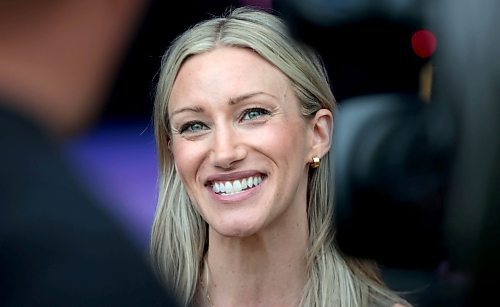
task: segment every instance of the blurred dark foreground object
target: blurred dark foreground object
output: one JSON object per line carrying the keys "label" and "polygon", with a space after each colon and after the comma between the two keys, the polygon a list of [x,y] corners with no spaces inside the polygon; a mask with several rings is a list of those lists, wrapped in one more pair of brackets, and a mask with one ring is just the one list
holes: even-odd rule
{"label": "blurred dark foreground object", "polygon": [[80,183],[66,165],[61,148],[64,138],[83,132],[94,121],[106,99],[110,86],[148,1],[136,0],[63,0],[41,1],[36,0],[0,1],[0,258],[0,306],[177,306],[153,273],[144,254],[137,250],[124,231]]}
{"label": "blurred dark foreground object", "polygon": [[[433,297],[418,306],[477,306],[496,299],[495,278],[499,274],[500,244],[500,120],[500,37],[497,32],[500,27],[500,2],[494,0],[476,1],[465,0],[425,1],[353,1],[319,0],[307,2],[291,1],[274,1],[276,9],[281,10],[299,38],[317,48],[325,59],[335,94],[339,100],[339,110],[336,119],[332,151],[336,205],[337,244],[345,253],[374,259],[392,270],[398,270],[403,281],[406,271],[434,272],[436,289],[431,292]],[[420,101],[418,77],[424,63],[410,56],[410,35],[407,36],[407,47],[401,46],[402,33],[409,33],[426,26],[437,36],[438,48],[432,60],[435,71],[431,103]],[[413,277],[407,274],[406,281]],[[390,30],[398,28],[403,32]]]}
{"label": "blurred dark foreground object", "polygon": [[116,223],[102,211],[103,207],[84,190],[67,167],[57,144],[38,126],[25,118],[0,107],[0,169],[0,306],[176,306],[159,284],[146,261],[143,253],[139,252]]}

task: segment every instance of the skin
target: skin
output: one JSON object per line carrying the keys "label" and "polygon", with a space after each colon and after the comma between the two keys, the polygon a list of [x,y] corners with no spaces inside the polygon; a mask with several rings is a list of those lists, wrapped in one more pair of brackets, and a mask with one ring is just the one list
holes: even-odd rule
{"label": "skin", "polygon": [[0,92],[4,98],[3,103],[8,103],[8,107],[27,116],[57,137],[72,137],[86,131],[98,117],[106,100],[112,82],[122,61],[128,46],[147,6],[148,1],[132,0],[79,0],[67,1],[61,0],[41,1],[29,0],[27,1],[0,1]]}
{"label": "skin", "polygon": [[[306,278],[305,269],[305,253],[308,235],[307,230],[306,198],[309,164],[313,156],[322,156],[329,150],[332,116],[328,110],[320,110],[313,119],[305,121],[299,112],[299,106],[289,81],[284,74],[252,51],[240,48],[220,47],[215,50],[192,57],[184,63],[175,81],[168,106],[172,132],[171,148],[178,173],[195,207],[209,225],[209,242],[208,261],[210,268],[210,294],[213,302],[220,306],[247,303],[253,306],[265,305],[286,306],[297,303]],[[223,195],[213,192],[212,182],[226,182],[250,177],[262,177],[262,184],[232,195]]]}

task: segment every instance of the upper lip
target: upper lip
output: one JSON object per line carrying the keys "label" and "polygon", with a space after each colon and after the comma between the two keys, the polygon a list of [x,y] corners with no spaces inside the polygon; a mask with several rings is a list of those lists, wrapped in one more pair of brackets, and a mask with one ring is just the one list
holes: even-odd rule
{"label": "upper lip", "polygon": [[205,183],[209,184],[216,181],[229,181],[256,176],[260,176],[264,175],[263,173],[255,170],[249,170],[245,171],[241,171],[228,173],[213,174],[207,177]]}

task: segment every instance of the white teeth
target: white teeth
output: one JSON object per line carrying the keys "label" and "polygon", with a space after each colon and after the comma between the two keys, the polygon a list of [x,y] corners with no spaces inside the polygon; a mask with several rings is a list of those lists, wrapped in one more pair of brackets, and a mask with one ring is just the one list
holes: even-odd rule
{"label": "white teeth", "polygon": [[225,185],[225,190],[226,194],[233,194],[233,187],[231,183],[232,182],[226,182]]}
{"label": "white teeth", "polygon": [[212,187],[213,192],[218,194],[229,195],[239,193],[249,188],[259,185],[262,181],[262,176],[256,176],[252,177],[245,178],[241,180],[228,181],[224,182],[213,182]]}
{"label": "white teeth", "polygon": [[234,193],[238,193],[242,191],[242,185],[239,180],[235,180],[233,183],[233,189]]}

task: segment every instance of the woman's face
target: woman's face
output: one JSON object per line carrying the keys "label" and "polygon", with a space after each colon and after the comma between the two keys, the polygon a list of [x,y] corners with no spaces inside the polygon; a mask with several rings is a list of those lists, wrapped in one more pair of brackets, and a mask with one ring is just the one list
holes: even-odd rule
{"label": "woman's face", "polygon": [[292,223],[303,223],[306,219],[306,204],[308,164],[314,154],[312,148],[313,130],[312,125],[301,117],[298,103],[290,83],[284,74],[264,60],[254,52],[243,48],[221,47],[212,51],[191,57],[183,64],[174,83],[168,107],[172,132],[171,147],[177,171],[189,196],[197,210],[212,228],[221,235],[242,237],[254,234],[262,230]]}

